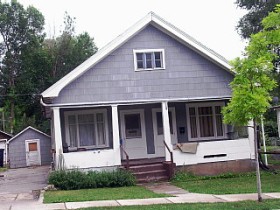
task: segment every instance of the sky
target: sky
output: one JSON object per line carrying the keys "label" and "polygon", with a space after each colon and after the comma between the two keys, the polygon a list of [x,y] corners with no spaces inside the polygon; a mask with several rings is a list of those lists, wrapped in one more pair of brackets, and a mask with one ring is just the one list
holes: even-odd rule
{"label": "sky", "polygon": [[32,5],[35,7],[44,15],[46,24],[45,29],[46,33],[50,36],[58,36],[63,24],[63,18],[65,11],[72,17],[76,17],[76,22],[75,26],[77,35],[83,32],[88,32],[94,39],[95,43],[99,49],[107,44],[139,20],[152,11],[164,19],[190,35],[208,47],[215,51],[229,60],[242,56],[246,42],[241,39],[236,30],[237,21],[246,13],[246,11],[238,9],[234,3],[237,0],[202,0],[198,1],[190,0],[144,0],[140,1],[130,0],[45,0],[17,0],[26,7]]}

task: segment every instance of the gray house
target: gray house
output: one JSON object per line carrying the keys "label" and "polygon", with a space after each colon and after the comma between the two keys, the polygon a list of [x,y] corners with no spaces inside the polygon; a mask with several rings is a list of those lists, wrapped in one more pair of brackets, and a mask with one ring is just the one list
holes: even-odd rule
{"label": "gray house", "polygon": [[101,169],[108,168],[116,168],[125,164],[139,161],[152,162],[156,159],[162,162],[175,164],[179,166],[219,168],[237,168],[241,165],[245,168],[251,166],[251,160],[254,156],[252,139],[222,122],[221,109],[231,97],[231,91],[229,84],[234,76],[230,70],[230,66],[224,58],[203,45],[190,36],[155,14],[151,12],[146,16],[52,86],[42,93],[41,102],[44,106],[47,114],[52,120],[52,134],[53,148],[56,152],[56,167]]}
{"label": "gray house", "polygon": [[3,165],[7,165],[7,142],[11,137],[12,139],[12,135],[0,130],[0,168]]}
{"label": "gray house", "polygon": [[51,146],[51,137],[46,134],[30,126],[19,133],[13,137],[8,141],[8,159],[10,168],[16,168],[32,166],[43,165],[50,165],[52,161]]}

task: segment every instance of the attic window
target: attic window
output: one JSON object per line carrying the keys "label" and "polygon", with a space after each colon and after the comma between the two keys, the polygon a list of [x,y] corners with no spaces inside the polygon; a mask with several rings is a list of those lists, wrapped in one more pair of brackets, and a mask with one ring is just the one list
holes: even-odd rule
{"label": "attic window", "polygon": [[162,49],[149,49],[145,50],[135,50],[133,51],[134,55],[134,59],[135,71],[150,70],[156,70],[165,69],[165,61],[164,50]]}

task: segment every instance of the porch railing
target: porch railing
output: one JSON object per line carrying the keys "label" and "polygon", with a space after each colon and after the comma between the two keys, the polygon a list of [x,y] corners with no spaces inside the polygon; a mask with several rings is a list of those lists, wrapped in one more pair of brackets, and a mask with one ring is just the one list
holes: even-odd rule
{"label": "porch railing", "polygon": [[174,163],[173,160],[173,153],[170,149],[164,139],[163,142],[168,151],[170,155],[171,162]]}
{"label": "porch railing", "polygon": [[126,159],[126,163],[125,168],[128,169],[129,169],[129,157],[127,153],[123,147],[122,143],[120,146],[121,152],[125,155]]}

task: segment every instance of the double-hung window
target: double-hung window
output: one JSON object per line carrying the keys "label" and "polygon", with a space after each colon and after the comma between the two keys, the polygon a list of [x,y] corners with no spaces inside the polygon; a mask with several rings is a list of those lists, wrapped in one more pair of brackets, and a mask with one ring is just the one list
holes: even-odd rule
{"label": "double-hung window", "polygon": [[70,149],[81,148],[100,148],[108,146],[108,138],[107,115],[106,110],[88,110],[86,111],[73,111],[65,112],[65,128],[66,140],[67,144]]}
{"label": "double-hung window", "polygon": [[187,109],[188,129],[188,133],[190,141],[195,140],[204,140],[217,139],[221,139],[225,138],[225,126],[222,121],[221,107],[225,106],[223,102],[218,102],[216,103],[203,103],[191,104],[187,104]]}
{"label": "double-hung window", "polygon": [[134,55],[134,59],[135,71],[148,70],[154,70],[161,69],[165,69],[165,59],[164,50],[162,49],[147,49],[145,50],[135,50],[133,51]]}

